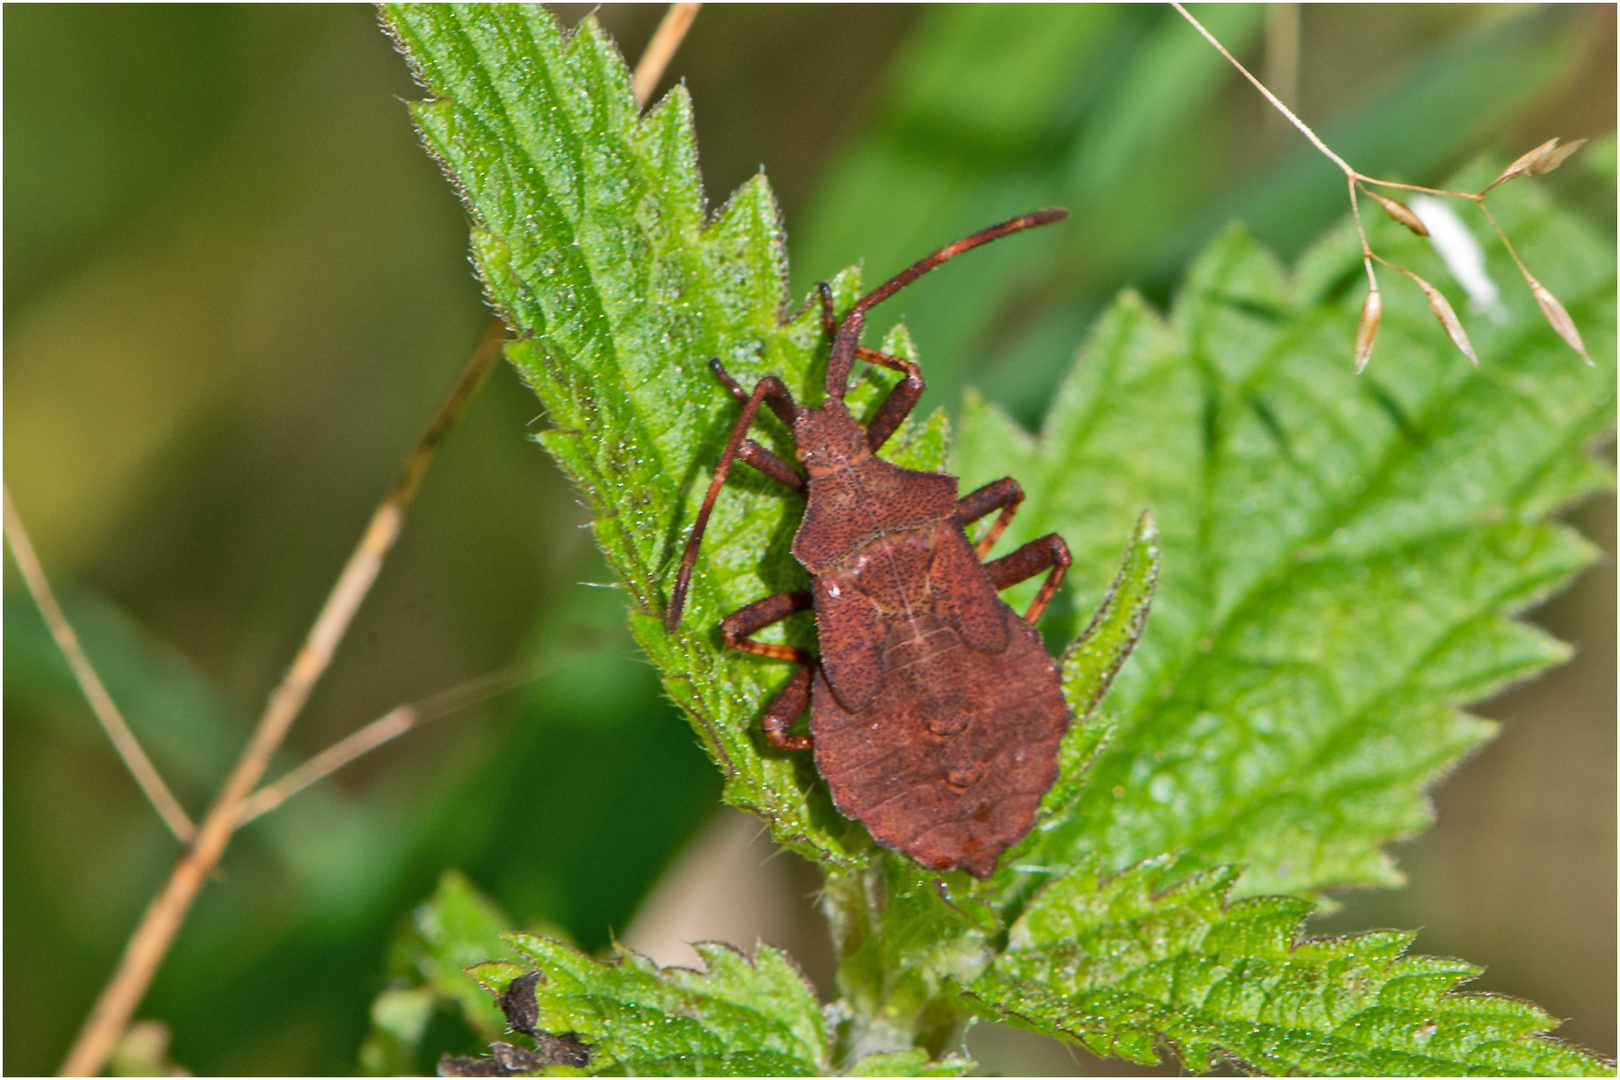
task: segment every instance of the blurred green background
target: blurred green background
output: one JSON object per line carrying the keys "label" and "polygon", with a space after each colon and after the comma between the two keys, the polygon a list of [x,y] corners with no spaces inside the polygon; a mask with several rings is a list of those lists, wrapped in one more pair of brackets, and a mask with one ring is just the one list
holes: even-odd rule
{"label": "blurred green background", "polygon": [[[200,814],[368,517],[488,318],[468,264],[465,215],[411,130],[402,101],[420,96],[368,7],[5,6],[5,480],[95,664],[188,810]],[[715,810],[719,780],[628,639],[620,600],[589,543],[584,509],[529,436],[544,423],[534,400],[502,366],[449,439],[394,556],[283,753],[279,771],[386,711],[518,660],[538,659],[549,673],[525,688],[408,735],[243,831],[200,900],[139,1013],[172,1026],[175,1059],[199,1074],[352,1072],[391,934],[446,867],[458,867],[518,920],[551,919],[592,949],[622,930],[660,874]],[[1166,7],[957,8],[781,5],[705,8],[668,72],[691,88],[710,203],[764,166],[785,206],[796,290],[859,259],[874,282],[946,240],[1034,205],[1068,205],[1073,222],[988,249],[918,284],[882,313],[911,326],[930,377],[929,404],[953,406],[970,383],[1033,424],[1096,311],[1127,283],[1166,304],[1187,258],[1234,217],[1290,259],[1345,210],[1342,182]],[[1537,617],[1581,650],[1574,663],[1485,707],[1505,732],[1436,793],[1440,826],[1398,852],[1413,884],[1400,892],[1352,895],[1318,930],[1422,926],[1418,947],[1488,965],[1478,987],[1529,997],[1570,1022],[1560,1035],[1615,1053],[1615,582],[1612,555]],[[1431,183],[1480,153],[1511,157],[1554,135],[1600,139],[1544,183],[1602,231],[1615,232],[1615,6],[1297,6],[1208,8],[1206,21],[1361,170]],[[177,851],[96,728],[8,561],[5,582],[5,1072],[52,1071]],[[1003,1073],[1097,1069],[1085,1056],[976,1030],[974,1048]],[[598,16],[634,61],[663,8],[603,7]],[[1615,505],[1605,498],[1571,518],[1612,554]],[[569,25],[589,8],[559,6]]]}

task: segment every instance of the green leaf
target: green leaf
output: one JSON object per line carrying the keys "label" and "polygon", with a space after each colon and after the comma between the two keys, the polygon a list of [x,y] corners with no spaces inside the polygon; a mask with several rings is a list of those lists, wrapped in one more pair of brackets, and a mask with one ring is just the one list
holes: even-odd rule
{"label": "green leaf", "polygon": [[[706,972],[657,965],[620,945],[608,961],[596,961],[554,939],[515,933],[505,939],[542,976],[536,988],[539,1031],[574,1034],[591,1046],[591,1070],[646,1075],[817,1075],[831,1064],[820,1003],[798,970],[784,954],[761,943],[752,961],[731,946],[710,942],[693,945],[706,964]],[[470,971],[490,991],[500,993],[524,966],[491,962]]]}
{"label": "green leaf", "polygon": [[[954,404],[969,383],[1028,422],[1038,421],[1080,335],[1123,283],[1168,296],[1189,262],[1230,221],[1241,220],[1271,245],[1298,252],[1345,211],[1340,175],[1291,128],[1261,154],[1246,153],[1261,100],[1174,10],[1154,5],[961,5],[926,9],[884,77],[885,88],[795,216],[794,279],[801,287],[859,258],[873,278],[893,272],[942,240],[1034,206],[1066,205],[1074,216],[1067,224],[918,283],[903,305],[928,359],[931,401]],[[1574,11],[1553,6],[1502,11],[1500,17],[1407,35],[1381,79],[1331,92],[1317,107],[1340,112],[1322,132],[1334,149],[1367,173],[1429,184],[1535,109],[1552,109],[1581,28]],[[1240,58],[1263,44],[1264,5],[1226,4],[1197,8],[1198,17]]]}
{"label": "green leaf", "polygon": [[1063,688],[1075,716],[1059,750],[1060,776],[1041,804],[1042,826],[1008,854],[987,893],[1006,890],[1019,896],[1041,880],[1022,875],[1051,870],[1039,863],[1043,833],[1061,823],[1073,811],[1088,778],[1088,770],[1117,728],[1112,714],[1100,711],[1098,707],[1143,634],[1159,575],[1158,532],[1151,514],[1145,511],[1140,516],[1118,575],[1087,627],[1065,651],[1062,668]]}
{"label": "green leaf", "polygon": [[[540,438],[592,503],[597,541],[628,590],[634,631],[726,777],[726,799],[767,816],[778,839],[825,864],[848,1021],[838,1033],[841,1061],[876,1066],[938,1056],[960,1016],[950,985],[970,985],[988,1010],[1001,979],[1042,979],[1043,950],[1091,930],[1042,918],[1082,881],[1125,871],[1165,852],[1176,876],[1246,862],[1243,892],[1304,891],[1399,880],[1380,846],[1428,823],[1424,788],[1491,730],[1459,706],[1560,659],[1564,647],[1512,620],[1591,559],[1590,547],[1546,517],[1609,479],[1580,449],[1605,431],[1613,411],[1613,252],[1526,192],[1492,197],[1500,219],[1593,341],[1598,373],[1571,365],[1533,307],[1514,299],[1506,325],[1473,330],[1484,370],[1460,364],[1420,297],[1390,289],[1378,363],[1360,380],[1348,374],[1358,249],[1342,227],[1289,274],[1238,230],[1202,256],[1168,321],[1128,294],[1105,316],[1035,439],[993,407],[970,400],[952,461],[965,489],[1011,473],[1029,494],[1008,541],[1059,531],[1076,559],[1048,625],[1067,638],[1094,607],[1100,614],[1064,666],[1077,717],[1038,828],[986,886],[934,877],[894,855],[869,860],[865,832],[835,815],[808,758],[766,750],[752,724],[789,672],[760,658],[724,652],[712,627],[724,612],[806,581],[787,550],[800,506],[790,494],[741,470],[720,492],[682,628],[666,635],[660,619],[684,538],[737,410],[705,370],[715,356],[745,385],[771,372],[812,405],[826,342],[812,307],[786,318],[784,237],[762,176],[707,219],[684,90],[638,116],[622,63],[591,20],[567,36],[540,9],[399,7],[385,13],[434,98],[415,110],[425,139],[458,184],[475,220],[474,253],[492,300],[520,337],[508,350],[557,425]],[[623,951],[606,965],[537,937],[522,944],[547,974],[545,1027],[603,1040],[609,1064],[667,1071],[822,1068],[804,1036],[753,992],[749,964],[710,957],[711,975],[677,976]],[[1222,907],[1233,872],[1221,870],[1210,915],[1251,950],[1292,934],[1304,902],[1275,899]],[[1107,1014],[1097,1037],[1118,1051],[1145,1058],[1166,1019]],[[937,467],[947,439],[943,415],[899,433],[891,455],[910,466]],[[1433,255],[1415,239],[1372,222],[1377,248],[1434,279]],[[1463,1027],[1522,1049],[1545,1018],[1506,1011],[1510,1020]],[[1346,957],[1395,964],[1405,939],[1362,938]],[[1135,664],[1121,669],[1157,574],[1156,616]],[[1138,530],[1111,593],[1115,547],[1149,506],[1159,534]],[[893,379],[875,372],[850,396],[859,416]],[[1238,996],[1270,985],[1258,963],[1222,985]],[[1182,1037],[1201,1064],[1217,1043],[1191,1020]],[[1444,963],[1428,1009],[1469,969]],[[1290,1033],[1276,1060],[1320,1061]],[[854,272],[832,282],[840,306],[859,292]],[[809,643],[807,618],[781,627],[784,641]],[[784,432],[768,419],[757,437],[786,453]],[[989,274],[1013,257],[999,244],[979,262]],[[489,987],[517,973],[509,964],[481,971]],[[1042,230],[1034,249],[1062,246],[1060,230]],[[1058,1015],[1065,1007],[1031,997],[1017,1002]],[[1012,919],[1014,954],[994,961]],[[909,337],[895,330],[887,347],[909,354]],[[777,1001],[806,1024],[814,1009]]]}
{"label": "green leaf", "polygon": [[[680,87],[642,119],[629,99],[627,72],[591,20],[565,36],[543,11],[402,6],[384,11],[436,100],[415,107],[425,140],[455,179],[476,219],[475,256],[494,303],[525,336],[508,350],[558,425],[540,437],[592,502],[598,543],[629,589],[637,639],[663,671],[667,692],[687,709],[702,740],[727,776],[726,799],[767,816],[778,839],[836,869],[855,869],[870,841],[859,827],[838,817],[807,759],[764,750],[752,728],[760,709],[788,676],[782,667],[722,649],[712,627],[721,615],[762,596],[803,585],[805,574],[786,551],[799,508],[792,496],[757,478],[739,476],[723,489],[705,539],[682,631],[666,636],[658,620],[682,541],[734,415],[735,403],[708,379],[703,358],[717,354],[744,384],[766,372],[780,373],[799,397],[814,400],[825,345],[814,309],[780,323],[786,289],[778,214],[762,178],[745,186],[713,222],[704,223],[687,98]],[[946,419],[938,413],[897,433],[886,456],[908,467],[939,468],[946,445]],[[893,377],[876,372],[848,397],[856,413],[873,406]],[[1102,730],[1076,725],[1069,756],[1089,759]],[[886,350],[910,357],[910,338],[898,327],[883,342]],[[857,294],[853,271],[832,283],[840,305]],[[808,618],[787,625],[788,640],[808,642]]]}
{"label": "green leaf", "polygon": [[1140,516],[1120,573],[1086,630],[1072,644],[1063,657],[1063,681],[1066,696],[1075,707],[1077,720],[1093,714],[1143,633],[1160,568],[1157,556],[1157,529],[1150,513],[1145,512]]}
{"label": "green leaf", "polygon": [[[1449,346],[1418,290],[1388,287],[1379,357],[1361,378],[1351,374],[1350,347],[1360,300],[1354,230],[1336,229],[1288,275],[1242,231],[1232,230],[1198,261],[1168,321],[1128,293],[1101,319],[1035,440],[995,408],[970,398],[951,463],[968,486],[1011,472],[1029,495],[1008,536],[1014,543],[1057,530],[1074,552],[1072,613],[1089,609],[1105,592],[1111,547],[1145,504],[1154,510],[1163,565],[1150,628],[1107,703],[1115,732],[1070,812],[1046,825],[1020,856],[1051,871],[1094,857],[1110,873],[1166,852],[1179,855],[1178,872],[1244,862],[1244,893],[1304,892],[1401,880],[1380,846],[1429,824],[1424,789],[1494,729],[1458,707],[1566,658],[1568,648],[1511,617],[1563,585],[1594,556],[1591,545],[1547,515],[1610,482],[1609,471],[1581,451],[1612,425],[1615,262],[1610,248],[1525,186],[1492,202],[1529,264],[1554,272],[1600,363],[1595,372],[1574,361],[1526,294],[1508,293],[1509,321],[1472,328],[1483,366],[1476,372]],[[1393,260],[1444,280],[1427,245],[1390,222],[1373,222],[1375,246]],[[1499,245],[1487,244],[1494,276],[1509,283],[1517,274]]]}
{"label": "green leaf", "polygon": [[823,898],[840,961],[835,978],[847,1024],[838,1032],[841,1061],[850,1062],[922,1048],[941,1055],[959,1039],[960,1008],[951,999],[945,980],[968,981],[977,976],[992,957],[992,940],[1005,929],[997,913],[974,895],[966,873],[957,872],[943,878],[902,856],[887,851],[860,872],[829,872]]}
{"label": "green leaf", "polygon": [[1249,1072],[1323,1075],[1609,1075],[1612,1065],[1543,1036],[1557,1022],[1526,1001],[1454,990],[1480,970],[1461,962],[1403,955],[1413,935],[1384,931],[1333,939],[1300,939],[1309,903],[1279,896],[1227,902],[1238,871],[1224,867],[1164,888],[1169,858],[1149,861],[1103,882],[1088,867],[1073,871],[1044,890],[1013,927],[1009,947],[989,971],[966,988],[966,996],[986,1016],[1083,1043],[1098,1054],[1154,1064],[1166,1042],[1188,1068],[1205,1072],[1226,1060]]}
{"label": "green leaf", "polygon": [[[787,668],[723,649],[713,628],[723,614],[765,595],[804,585],[804,574],[786,550],[800,506],[791,494],[759,478],[739,478],[725,487],[711,520],[681,629],[666,635],[660,622],[681,549],[737,409],[706,369],[715,356],[745,385],[776,372],[802,400],[820,397],[812,362],[826,351],[817,311],[808,308],[783,323],[787,295],[780,213],[763,175],[743,186],[717,215],[705,216],[688,97],[680,86],[644,116],[638,116],[623,62],[591,18],[566,35],[542,8],[460,8],[403,5],[384,8],[387,21],[435,98],[414,108],[424,138],[455,181],[475,220],[474,253],[491,299],[520,337],[507,352],[546,407],[554,427],[540,438],[592,504],[597,542],[628,590],[635,636],[663,672],[666,691],[686,709],[704,745],[726,776],[725,799],[766,816],[779,840],[831,865],[858,866],[867,837],[836,815],[805,761],[762,751],[751,728],[762,702],[788,678]],[[896,435],[918,460],[943,451],[943,418]],[[834,281],[835,299],[846,306],[855,296],[855,278]],[[784,450],[782,434],[767,430],[761,437]]]}
{"label": "green leaf", "polygon": [[511,928],[511,921],[458,872],[445,871],[432,897],[413,912],[409,924],[399,932],[390,948],[389,968],[393,983],[374,1000],[371,1012],[372,1030],[361,1050],[361,1066],[368,1075],[396,1075],[420,1070],[417,1058],[427,1030],[436,1013],[449,1013],[470,1027],[474,1044],[486,1044],[507,1030],[505,1018],[488,993],[464,971],[467,967],[499,957],[514,955],[501,936]]}
{"label": "green leaf", "polygon": [[951,1077],[964,1075],[975,1064],[972,1060],[958,1054],[950,1054],[938,1060],[930,1060],[926,1052],[918,1048],[909,1051],[876,1053],[861,1059],[843,1074],[854,1077]]}

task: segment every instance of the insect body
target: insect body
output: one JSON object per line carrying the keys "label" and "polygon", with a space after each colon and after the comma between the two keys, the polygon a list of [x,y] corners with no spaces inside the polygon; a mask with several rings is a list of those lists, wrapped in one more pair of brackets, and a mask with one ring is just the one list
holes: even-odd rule
{"label": "insect body", "polygon": [[[1003,478],[958,498],[955,476],[901,468],[875,455],[915,406],[925,386],[916,364],[859,345],[866,312],[923,273],[978,244],[1067,216],[1063,210],[1043,210],[993,226],[935,252],[858,301],[840,320],[833,313],[830,291],[822,285],[823,323],[832,339],[822,406],[799,407],[779,377],[766,376],[748,393],[715,360],[710,366],[744,407],[716,471],[686,548],[665,623],[677,627],[701,538],[720,488],[736,459],[806,495],[807,507],[792,552],[812,577],[811,591],[782,593],[745,606],[721,621],[725,643],[751,653],[795,661],[802,667],[767,708],[760,723],[768,742],[784,750],[812,749],[838,811],[863,823],[878,842],[937,870],[961,869],[983,879],[991,874],[1002,851],[1027,835],[1041,799],[1057,777],[1057,748],[1070,720],[1057,669],[1033,626],[1064,578],[1071,557],[1062,539],[1051,533],[987,564],[981,561],[1009,523],[1024,495],[1015,480]],[[853,418],[844,402],[849,372],[856,358],[905,373],[865,426]],[[806,608],[814,608],[822,655],[751,639],[760,630]],[[762,403],[791,427],[802,472],[746,436]],[[1044,571],[1048,577],[1026,615],[1019,617],[996,593]],[[969,542],[964,526],[1000,511],[977,548]],[[791,731],[808,703],[810,737]]]}

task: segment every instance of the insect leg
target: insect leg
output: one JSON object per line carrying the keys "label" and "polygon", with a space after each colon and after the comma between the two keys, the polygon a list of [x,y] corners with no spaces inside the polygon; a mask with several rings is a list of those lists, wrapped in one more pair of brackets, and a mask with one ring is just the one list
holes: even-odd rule
{"label": "insect leg", "polygon": [[824,332],[829,338],[835,337],[838,329],[838,324],[830,285],[826,282],[819,282],[817,287],[822,313],[822,321]]}
{"label": "insect leg", "polygon": [[[776,384],[767,394],[765,402],[785,425],[791,428],[794,422],[797,410],[791,394],[778,378],[770,376],[765,381],[771,381]],[[746,405],[751,395],[726,371],[718,357],[709,360],[710,370],[734,398],[741,404]]]}
{"label": "insect leg", "polygon": [[812,608],[812,593],[806,592],[779,593],[747,605],[722,619],[720,626],[725,645],[758,655],[809,664],[814,662],[814,657],[804,650],[789,646],[753,641],[751,635],[786,618],[791,614]]}
{"label": "insect leg", "polygon": [[[764,475],[791,488],[800,494],[808,493],[803,476],[790,464],[752,439],[744,439],[737,453],[738,458]],[[717,357],[710,361],[710,368],[732,396],[745,405],[751,397],[723,367]],[[783,394],[776,396],[767,395],[765,402],[790,428],[793,422],[795,407],[791,397],[783,387]]]}
{"label": "insect leg", "polygon": [[[784,408],[791,414],[796,410],[790,393],[780,378],[773,375],[762,378],[749,396],[717,466],[684,552],[665,618],[666,629],[672,632],[679,624],[701,539],[721,487],[729,474],[732,464],[739,456],[766,475],[782,480],[793,469],[779,458],[746,439],[746,432],[754,420],[762,402],[769,402],[772,409],[780,414]],[[715,359],[710,365],[728,386],[734,383]],[[745,444],[752,448],[745,453]]]}
{"label": "insect leg", "polygon": [[812,736],[791,734],[791,729],[799,717],[803,714],[809,703],[813,673],[813,667],[805,666],[800,668],[773,700],[761,718],[760,725],[767,742],[778,749],[798,751],[813,749]]}
{"label": "insect leg", "polygon": [[811,737],[790,734],[793,725],[808,705],[815,660],[805,650],[750,640],[750,635],[785,618],[792,613],[812,608],[812,595],[807,592],[778,594],[750,604],[726,617],[721,623],[722,634],[727,645],[755,654],[796,661],[802,666],[772,701],[761,718],[761,728],[768,742],[780,750],[806,750],[812,747]]}
{"label": "insect leg", "polygon": [[904,373],[906,377],[894,386],[879,407],[867,427],[869,448],[875,451],[883,445],[912,411],[926,386],[916,363],[858,345],[855,358]]}
{"label": "insect leg", "polygon": [[802,495],[807,494],[806,480],[794,467],[775,454],[751,439],[745,439],[738,452],[738,458],[755,470]]}
{"label": "insect leg", "polygon": [[964,525],[977,520],[998,509],[1001,513],[974,550],[981,561],[1007,528],[1025,496],[1021,486],[1013,478],[1005,477],[975,490],[958,501],[957,520]]}
{"label": "insect leg", "polygon": [[1052,533],[1027,543],[1006,556],[984,564],[984,568],[994,586],[998,591],[1048,570],[1047,578],[1025,616],[1026,621],[1032,624],[1037,621],[1060,585],[1072,560],[1066,544],[1059,535]]}

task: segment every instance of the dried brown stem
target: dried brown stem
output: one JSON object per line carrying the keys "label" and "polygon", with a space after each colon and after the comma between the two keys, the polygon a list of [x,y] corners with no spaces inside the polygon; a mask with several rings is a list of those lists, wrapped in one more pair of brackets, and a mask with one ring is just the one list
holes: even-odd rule
{"label": "dried brown stem", "polygon": [[[1170,4],[1292,124],[1345,173],[1350,186],[1350,199],[1371,288],[1357,341],[1357,371],[1363,370],[1377,323],[1379,301],[1371,263],[1373,257],[1413,279],[1423,289],[1437,318],[1461,350],[1477,365],[1477,358],[1448,302],[1431,285],[1413,273],[1372,254],[1357,205],[1357,185],[1374,185],[1472,201],[1479,207],[1519,269],[1549,324],[1590,365],[1594,364],[1574,322],[1559,300],[1529,272],[1484,202],[1486,194],[1504,182],[1525,175],[1541,175],[1555,169],[1584,143],[1584,138],[1561,147],[1556,137],[1524,154],[1479,192],[1460,192],[1374,178],[1360,173],[1334,152],[1274,94],[1250,72],[1180,3],[1172,0]],[[1368,190],[1398,221],[1422,235],[1428,233],[1411,211],[1400,205],[1392,209],[1383,198]]]}
{"label": "dried brown stem", "polygon": [[644,52],[633,73],[632,80],[633,92],[639,107],[645,108],[652,94],[702,5],[698,3],[672,3]]}
{"label": "dried brown stem", "polygon": [[7,488],[3,495],[4,532],[27,587],[80,688],[114,746],[142,790],[171,831],[182,844],[191,844],[197,829],[146,754],[97,675],[53,593]]}
{"label": "dried brown stem", "polygon": [[[1500,183],[1516,174],[1510,169],[1481,192],[1461,192],[1375,178],[1360,173],[1334,152],[1274,94],[1239,62],[1181,3],[1171,0],[1171,5],[1224,57],[1291,123],[1322,153],[1339,167],[1354,182],[1420,192],[1438,196],[1460,198],[1476,202],[1483,208],[1483,196]],[[1524,161],[1540,152],[1545,157],[1556,143],[1556,139],[1523,156]]]}
{"label": "dried brown stem", "polygon": [[256,818],[277,808],[288,798],[330,774],[344,765],[412,728],[422,719],[412,705],[400,705],[292,770],[274,783],[260,788],[241,803],[236,827],[240,828]]}
{"label": "dried brown stem", "polygon": [[1331,160],[1352,179],[1360,177],[1351,166],[1335,153],[1301,120],[1257,78],[1246,69],[1181,3],[1171,0],[1171,6],[1185,19],[1251,83],[1278,111],[1316,146],[1318,150]]}
{"label": "dried brown stem", "polygon": [[237,823],[238,828],[278,807],[289,798],[363,755],[421,724],[478,703],[539,677],[551,665],[530,662],[510,666],[449,689],[420,702],[398,706],[290,771],[274,782],[259,789],[242,803]]}
{"label": "dried brown stem", "polygon": [[1502,243],[1518,269],[1528,282],[1533,284],[1535,280],[1523,263],[1504,231],[1484,203],[1482,197],[1475,200],[1490,225]]}
{"label": "dried brown stem", "polygon": [[82,1027],[61,1068],[60,1075],[91,1075],[99,1073],[146,991],[197,894],[223,855],[239,819],[242,803],[256,785],[329,661],[398,535],[406,513],[444,435],[474,395],[497,360],[505,327],[493,320],[481,342],[415,448],[397,483],[375,512],[363,538],[345,566],[301,648],[258,721],[248,743],[204,819],[193,845],[182,857],[143,916],[113,974]]}
{"label": "dried brown stem", "polygon": [[1465,199],[1477,202],[1482,197],[1481,193],[1460,192],[1443,189],[1438,189],[1415,184],[1379,179],[1356,173],[1356,179],[1362,183],[1424,193],[1438,196]]}
{"label": "dried brown stem", "polygon": [[[1298,101],[1298,73],[1300,49],[1300,4],[1296,2],[1275,2],[1267,5],[1265,23],[1265,82],[1277,88],[1279,97],[1289,101]],[[1272,125],[1278,131],[1284,130],[1280,114],[1270,113]]]}
{"label": "dried brown stem", "polygon": [[[1359,204],[1356,193],[1356,178],[1350,177],[1348,181],[1350,203],[1364,259],[1370,258],[1372,254],[1365,230],[1364,223],[1359,210]],[[1369,265],[1369,275],[1371,274]]]}
{"label": "dried brown stem", "polygon": [[1374,178],[1360,173],[1327,146],[1324,141],[1224,47],[1181,3],[1171,0],[1171,6],[1223,56],[1232,64],[1234,68],[1262,94],[1270,104],[1298,130],[1325,156],[1341,169],[1351,181],[1472,199],[1478,199],[1476,195],[1429,188]]}

